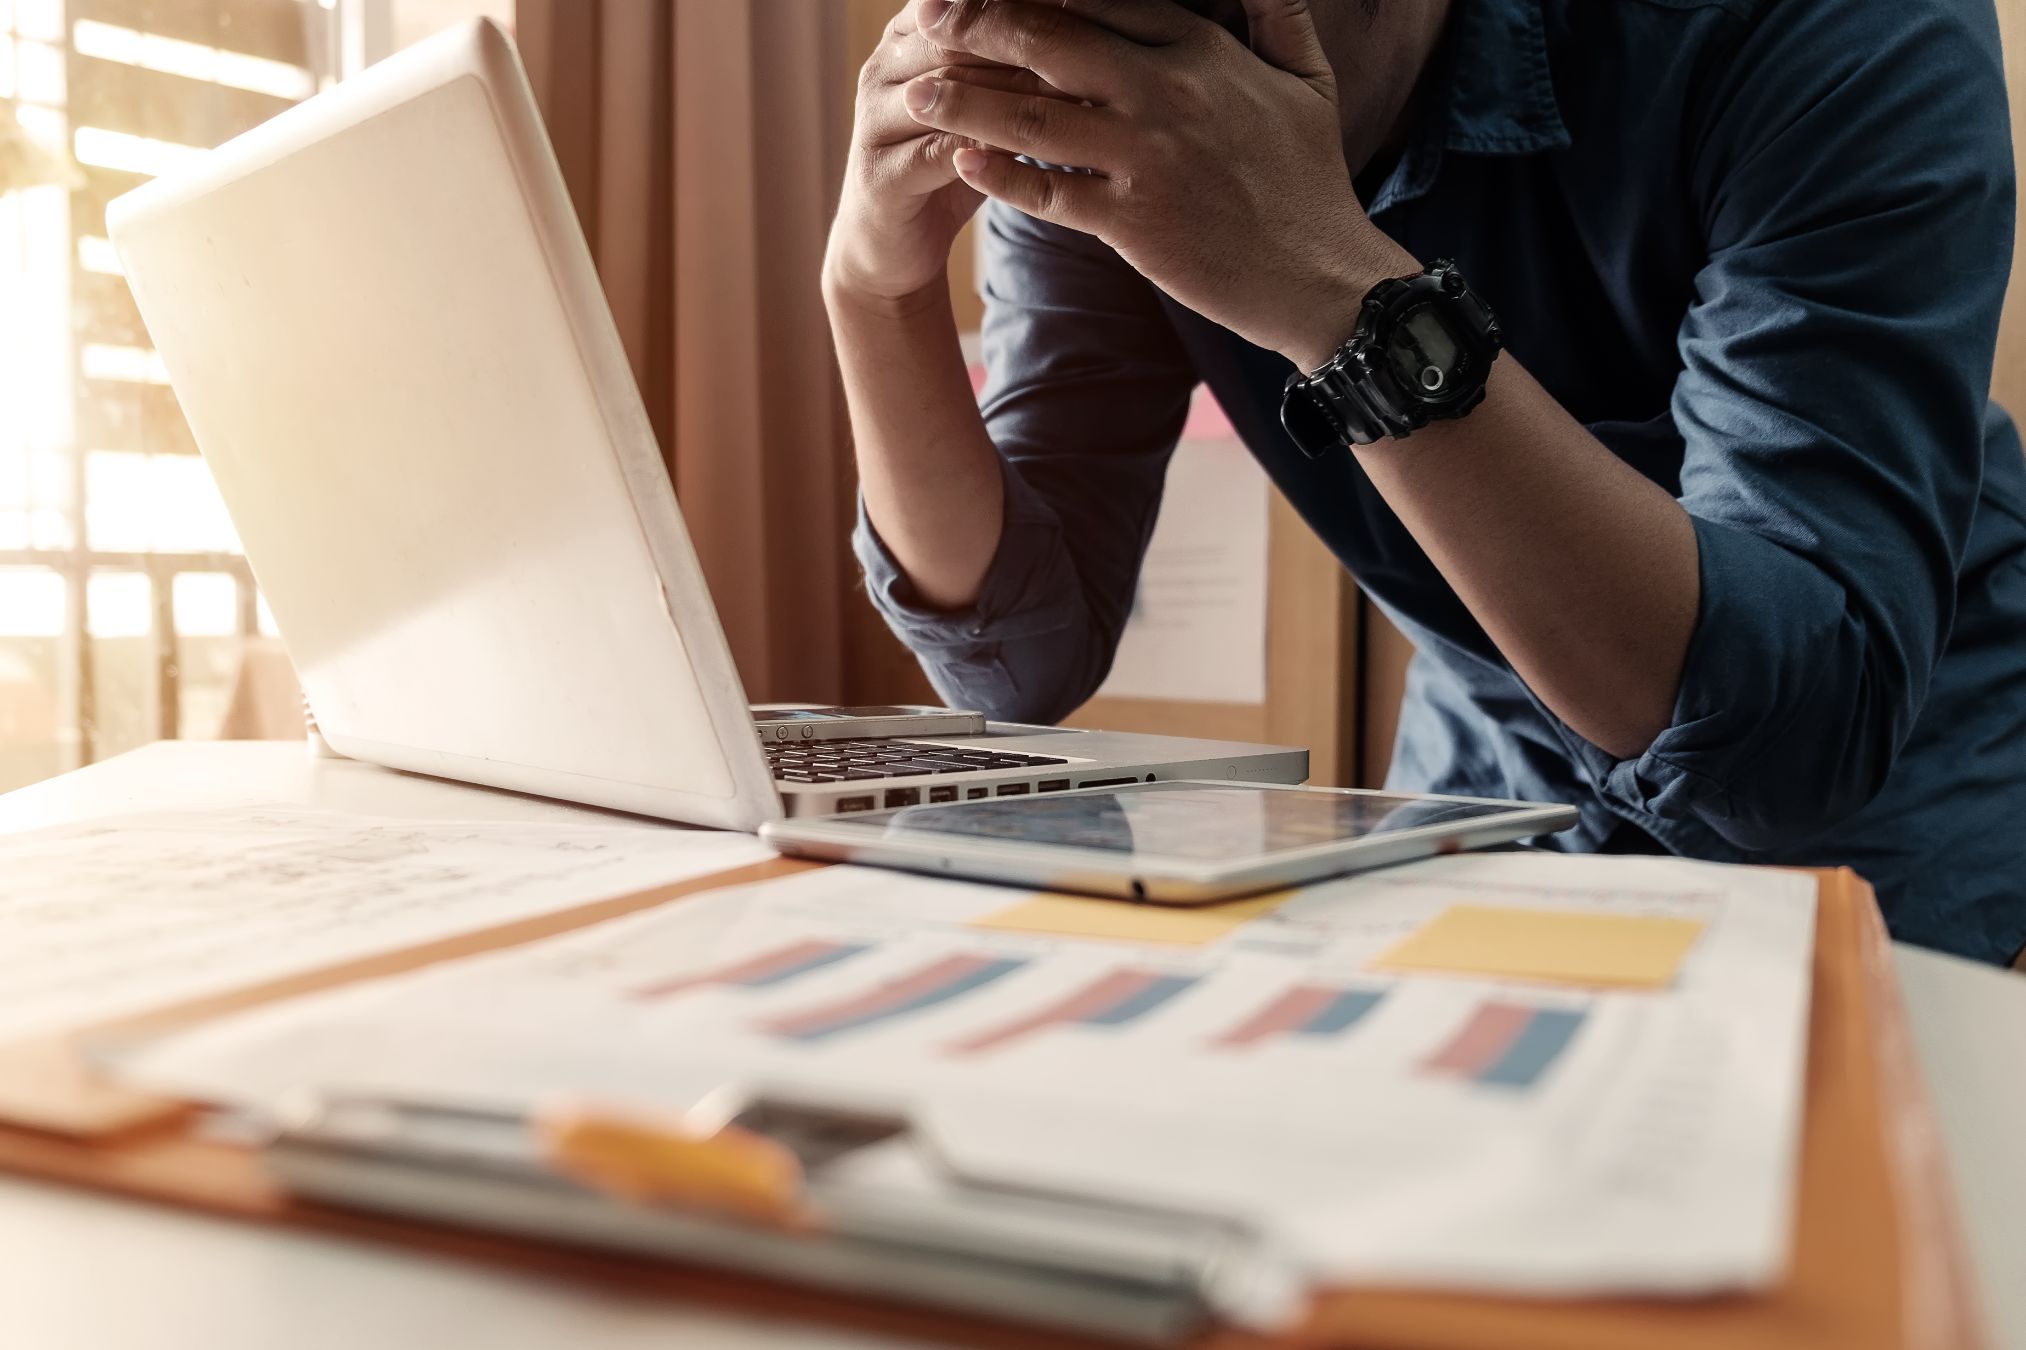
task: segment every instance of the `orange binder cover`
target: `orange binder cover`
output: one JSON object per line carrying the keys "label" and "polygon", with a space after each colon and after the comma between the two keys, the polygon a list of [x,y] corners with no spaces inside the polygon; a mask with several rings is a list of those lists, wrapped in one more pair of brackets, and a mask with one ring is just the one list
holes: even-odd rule
{"label": "orange binder cover", "polygon": [[[1373,1289],[1338,1290],[1322,1294],[1305,1326],[1281,1341],[1238,1333],[1214,1333],[1201,1343],[1222,1350],[1279,1345],[1367,1350],[1687,1350],[1972,1350],[1985,1344],[1942,1158],[1892,970],[1889,942],[1869,886],[1847,870],[1821,873],[1794,1261],[1782,1284],[1763,1294],[1706,1300],[1533,1301]],[[887,1304],[840,1298],[751,1278],[596,1253],[558,1249],[303,1204],[275,1189],[246,1150],[194,1140],[173,1127],[116,1145],[19,1130],[0,1130],[0,1168],[234,1216],[408,1244],[452,1256],[622,1288],[969,1344],[1075,1346],[1083,1342]]]}

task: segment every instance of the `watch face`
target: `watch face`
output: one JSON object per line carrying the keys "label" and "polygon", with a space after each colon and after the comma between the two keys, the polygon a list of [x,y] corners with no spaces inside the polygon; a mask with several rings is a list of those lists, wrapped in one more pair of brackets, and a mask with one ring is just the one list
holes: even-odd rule
{"label": "watch face", "polygon": [[1401,386],[1423,402],[1442,403],[1461,390],[1469,373],[1468,353],[1449,327],[1439,309],[1434,304],[1422,304],[1401,316],[1388,347],[1388,360]]}

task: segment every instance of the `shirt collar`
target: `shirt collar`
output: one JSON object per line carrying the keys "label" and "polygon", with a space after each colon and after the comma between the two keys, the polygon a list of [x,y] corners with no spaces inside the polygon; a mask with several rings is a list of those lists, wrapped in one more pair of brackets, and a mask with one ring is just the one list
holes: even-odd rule
{"label": "shirt collar", "polygon": [[1554,94],[1542,0],[1456,0],[1440,61],[1440,93],[1421,131],[1367,208],[1374,213],[1421,196],[1433,185],[1444,151],[1490,155],[1526,155],[1567,146],[1571,141]]}

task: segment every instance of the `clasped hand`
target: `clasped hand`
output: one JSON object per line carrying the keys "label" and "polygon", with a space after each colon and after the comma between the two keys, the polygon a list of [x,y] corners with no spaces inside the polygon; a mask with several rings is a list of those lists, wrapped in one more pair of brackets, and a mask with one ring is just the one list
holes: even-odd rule
{"label": "clasped hand", "polygon": [[950,163],[965,185],[1038,218],[1098,237],[1176,301],[1306,368],[1319,365],[1347,335],[1377,250],[1345,162],[1336,82],[1304,0],[1242,0],[1254,43],[1250,50],[1226,29],[1168,0],[917,0],[916,23],[935,45],[993,68],[1029,72],[1031,81],[1010,83],[967,62],[919,76],[902,91],[906,111],[918,124],[959,138]]}

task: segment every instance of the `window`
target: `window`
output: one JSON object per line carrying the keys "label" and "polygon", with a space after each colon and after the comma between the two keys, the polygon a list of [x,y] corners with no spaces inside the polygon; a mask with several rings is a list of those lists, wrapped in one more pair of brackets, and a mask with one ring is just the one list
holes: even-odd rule
{"label": "window", "polygon": [[0,0],[0,792],[159,738],[217,736],[247,642],[269,628],[236,535],[188,431],[123,280],[103,224],[108,201],[274,115],[385,52],[477,12],[511,21],[511,0]]}

